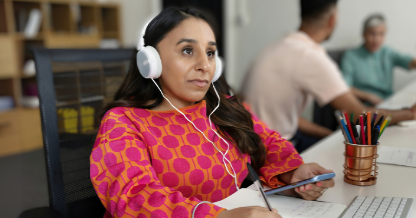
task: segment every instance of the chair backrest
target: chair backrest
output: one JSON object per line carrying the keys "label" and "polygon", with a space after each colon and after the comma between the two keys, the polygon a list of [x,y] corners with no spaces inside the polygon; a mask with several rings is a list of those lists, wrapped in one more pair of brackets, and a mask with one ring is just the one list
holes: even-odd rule
{"label": "chair backrest", "polygon": [[[319,106],[315,100],[314,104],[313,115],[313,122],[320,125],[330,129],[332,130],[336,130],[338,125],[338,123],[334,115],[335,110],[329,104],[322,107]],[[337,50],[335,51],[328,51],[328,54],[339,67],[342,59],[342,57],[345,52],[345,50]]]}
{"label": "chair backrest", "polygon": [[98,198],[90,180],[89,159],[100,122],[99,115],[103,107],[113,100],[114,95],[127,73],[131,59],[136,52],[132,49],[113,49],[109,50],[91,49],[34,49],[34,56],[35,60],[40,103],[41,120],[47,170],[50,207],[67,217],[81,218],[86,217],[103,217],[105,209]]}

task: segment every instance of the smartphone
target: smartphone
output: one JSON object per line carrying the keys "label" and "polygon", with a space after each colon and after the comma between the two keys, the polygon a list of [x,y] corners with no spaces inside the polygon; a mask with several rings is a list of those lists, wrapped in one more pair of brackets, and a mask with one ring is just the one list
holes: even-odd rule
{"label": "smartphone", "polygon": [[312,178],[311,178],[297,182],[287,185],[265,191],[263,192],[267,195],[268,195],[280,192],[294,188],[304,185],[312,183],[315,183],[319,181],[331,179],[335,177],[335,173],[329,173],[327,174],[319,175]]}

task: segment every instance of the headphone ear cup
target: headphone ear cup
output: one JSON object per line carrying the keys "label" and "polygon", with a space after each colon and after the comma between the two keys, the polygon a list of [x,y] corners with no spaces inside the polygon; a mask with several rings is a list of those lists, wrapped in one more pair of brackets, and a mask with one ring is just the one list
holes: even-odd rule
{"label": "headphone ear cup", "polygon": [[223,69],[222,62],[218,55],[216,54],[215,58],[216,64],[216,68],[214,76],[212,82],[216,82],[219,78],[221,76]]}
{"label": "headphone ear cup", "polygon": [[162,70],[162,66],[160,57],[157,51],[154,47],[150,46],[146,46],[139,51],[136,56],[137,63],[137,67],[138,67],[140,73],[144,78],[155,79],[160,77]]}

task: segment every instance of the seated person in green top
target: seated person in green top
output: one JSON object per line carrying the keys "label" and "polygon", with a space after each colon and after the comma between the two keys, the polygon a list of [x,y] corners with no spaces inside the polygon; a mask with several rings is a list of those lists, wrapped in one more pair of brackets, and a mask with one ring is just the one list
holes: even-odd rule
{"label": "seated person in green top", "polygon": [[356,49],[350,50],[345,53],[341,62],[341,70],[346,81],[351,88],[354,95],[364,102],[374,105],[378,104],[384,99],[390,96],[393,92],[392,88],[393,78],[393,67],[398,66],[407,69],[411,69],[416,68],[416,60],[410,56],[401,54],[388,47],[383,45],[386,31],[386,26],[384,16],[377,14],[368,17],[365,21],[363,31],[364,44]]}

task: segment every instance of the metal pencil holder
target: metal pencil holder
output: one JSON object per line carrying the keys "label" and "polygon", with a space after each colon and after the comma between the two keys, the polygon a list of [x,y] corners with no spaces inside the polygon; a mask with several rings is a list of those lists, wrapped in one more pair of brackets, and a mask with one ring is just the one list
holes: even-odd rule
{"label": "metal pencil holder", "polygon": [[379,143],[376,145],[363,145],[355,144],[344,142],[345,146],[345,150],[344,157],[345,155],[344,174],[344,181],[350,184],[354,185],[363,186],[367,186],[376,184],[377,176],[377,172],[378,168],[376,162],[376,158],[378,157],[377,150]]}

